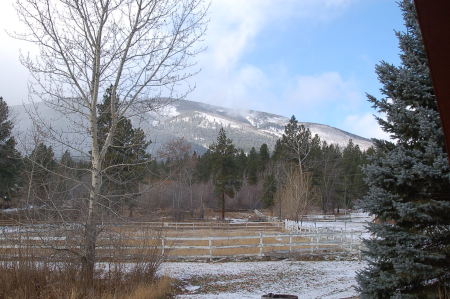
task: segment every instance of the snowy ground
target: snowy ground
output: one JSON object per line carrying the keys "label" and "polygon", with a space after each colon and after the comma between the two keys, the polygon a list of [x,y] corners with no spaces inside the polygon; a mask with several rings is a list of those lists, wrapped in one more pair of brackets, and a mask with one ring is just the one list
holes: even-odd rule
{"label": "snowy ground", "polygon": [[217,263],[164,263],[160,273],[186,282],[186,293],[177,298],[221,298],[261,298],[261,295],[268,293],[276,293],[293,294],[303,298],[346,298],[358,295],[354,288],[356,284],[355,273],[364,267],[364,263],[357,261],[270,261],[266,262],[239,262]]}

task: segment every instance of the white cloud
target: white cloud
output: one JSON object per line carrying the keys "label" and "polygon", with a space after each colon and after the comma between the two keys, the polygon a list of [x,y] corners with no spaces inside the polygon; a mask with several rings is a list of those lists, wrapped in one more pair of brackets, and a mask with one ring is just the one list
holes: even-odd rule
{"label": "white cloud", "polygon": [[210,11],[210,22],[205,41],[208,48],[198,58],[202,73],[194,78],[198,89],[189,97],[194,100],[202,100],[210,103],[241,108],[258,102],[258,97],[265,94],[265,99],[270,98],[270,78],[275,74],[265,74],[261,69],[254,65],[242,64],[242,58],[244,54],[250,53],[255,46],[254,42],[256,37],[267,27],[276,24],[284,24],[290,19],[302,20],[311,23],[327,22],[338,15],[353,2],[358,0],[244,0],[212,0]]}
{"label": "white cloud", "polygon": [[204,54],[202,58],[213,63],[210,67],[227,70],[236,65],[243,54],[252,47],[252,41],[266,26],[270,26],[276,23],[281,23],[293,18],[317,22],[324,22],[329,20],[340,14],[342,10],[349,6],[354,0],[280,0],[276,1],[270,0],[212,0],[210,11],[210,17],[211,21],[208,30],[206,38],[206,42],[208,46],[208,51]]}
{"label": "white cloud", "polygon": [[374,117],[370,112],[365,114],[355,115],[351,115],[347,116],[342,125],[342,129],[346,130],[355,134],[368,138],[374,138],[381,139],[390,140],[389,134],[383,131]]}
{"label": "white cloud", "polygon": [[360,92],[355,81],[351,79],[344,79],[338,72],[326,72],[321,74],[308,76],[299,76],[295,79],[294,86],[289,89],[288,92],[287,97],[290,102],[294,102],[310,108],[317,107],[331,102],[340,102],[345,105],[355,104],[363,98],[363,96]]}

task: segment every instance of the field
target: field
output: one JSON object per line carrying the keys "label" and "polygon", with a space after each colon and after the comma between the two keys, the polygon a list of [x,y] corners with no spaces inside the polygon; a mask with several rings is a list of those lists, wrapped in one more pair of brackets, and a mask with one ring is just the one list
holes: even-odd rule
{"label": "field", "polygon": [[[301,223],[289,222],[245,222],[238,220],[223,222],[174,222],[105,224],[102,228],[98,243],[99,266],[117,264],[130,265],[151,255],[164,253],[166,260],[157,274],[170,277],[181,283],[181,294],[178,298],[260,298],[263,293],[286,293],[300,295],[300,298],[346,298],[358,294],[353,287],[356,283],[354,277],[356,272],[365,265],[359,260],[361,237],[365,236],[364,226],[368,218],[355,216],[351,219],[334,219],[311,217]],[[80,238],[80,228],[74,224],[40,223],[26,224],[19,225],[5,225],[1,227],[0,242],[0,255],[3,260],[16,260],[26,258],[36,260],[57,261],[67,259],[68,250],[75,251],[79,250]]]}
{"label": "field", "polygon": [[[225,258],[287,256],[294,254],[317,254],[345,252],[355,252],[359,250],[362,232],[351,229],[345,230],[341,227],[336,227],[339,221],[328,222],[329,226],[309,227],[306,222],[299,228],[292,229],[292,222],[240,222],[236,223],[204,222],[177,222],[110,224],[103,225],[97,243],[97,250],[100,261],[109,261],[124,262],[139,258],[151,251],[163,254],[169,259],[210,259]],[[29,255],[36,259],[52,256],[52,252],[66,253],[79,251],[81,237],[79,228],[76,224],[39,223],[8,226],[2,226],[0,238],[0,256],[4,259],[13,259],[17,256]]]}
{"label": "field", "polygon": [[358,292],[353,288],[356,284],[355,272],[363,268],[364,264],[358,261],[284,261],[250,262],[204,263],[166,263],[162,265],[161,273],[180,280],[185,283],[184,287],[185,291],[179,298],[190,298],[205,299],[214,298],[218,299],[235,298],[261,298],[262,294],[273,293],[295,294],[301,298],[345,298],[356,296]]}

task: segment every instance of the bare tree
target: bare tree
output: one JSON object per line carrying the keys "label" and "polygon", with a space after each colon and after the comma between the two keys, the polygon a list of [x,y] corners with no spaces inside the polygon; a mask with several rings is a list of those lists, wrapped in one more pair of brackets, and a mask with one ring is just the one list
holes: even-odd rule
{"label": "bare tree", "polygon": [[173,200],[174,204],[172,205],[173,211],[176,215],[176,218],[180,218],[178,214],[180,207],[180,203],[184,196],[184,189],[188,189],[189,197],[189,208],[191,212],[191,217],[193,214],[193,186],[194,162],[192,156],[192,152],[191,145],[182,137],[180,138],[175,138],[164,145],[158,152],[159,157],[166,160],[170,178],[174,181],[174,196]]}
{"label": "bare tree", "polygon": [[[183,96],[190,90],[189,86],[179,89],[194,72],[192,58],[202,49],[196,45],[206,29],[205,18],[207,7],[202,0],[16,0],[16,6],[18,15],[28,31],[15,37],[35,44],[40,51],[36,57],[22,56],[22,62],[29,70],[33,79],[29,89],[34,101],[40,101],[65,116],[66,127],[61,131],[42,120],[39,113],[31,113],[35,124],[44,135],[48,141],[70,150],[76,155],[86,157],[90,162],[90,180],[86,208],[84,242],[82,256],[83,276],[88,285],[92,284],[96,257],[97,215],[99,200],[102,196],[102,178],[106,170],[103,162],[115,135],[119,120],[123,117],[137,116],[150,111],[155,111],[161,104],[160,98],[177,98]],[[104,141],[100,142],[98,124],[98,101],[107,88],[111,88],[111,124]],[[69,129],[74,134],[68,135]]]}
{"label": "bare tree", "polygon": [[302,221],[304,215],[306,215],[314,202],[316,195],[312,183],[312,177],[310,173],[300,171],[299,166],[293,165],[288,167],[285,177],[285,183],[281,189],[277,192],[276,196],[279,202],[280,210],[282,210],[285,217],[298,221]]}

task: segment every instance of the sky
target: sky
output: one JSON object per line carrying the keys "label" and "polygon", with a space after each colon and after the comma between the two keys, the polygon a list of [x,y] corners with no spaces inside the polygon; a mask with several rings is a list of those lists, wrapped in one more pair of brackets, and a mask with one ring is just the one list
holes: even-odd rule
{"label": "sky", "polygon": [[[395,64],[399,63],[399,49],[394,30],[404,30],[401,12],[394,0],[212,0],[209,12],[210,23],[204,41],[206,50],[197,56],[198,64],[202,71],[194,78],[196,88],[187,99],[243,110],[252,109],[288,116],[295,115],[298,120],[330,125],[367,138],[387,138],[387,134],[380,129],[373,116],[376,112],[367,100],[366,93],[380,97],[380,84],[375,73],[375,65],[382,60]],[[27,53],[29,45],[13,39],[6,33],[21,29],[12,5],[13,0],[0,0],[0,94],[9,105],[17,105],[27,101],[27,81],[29,77],[27,71],[19,62],[19,51]]]}

